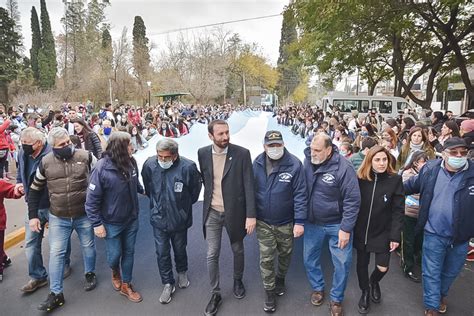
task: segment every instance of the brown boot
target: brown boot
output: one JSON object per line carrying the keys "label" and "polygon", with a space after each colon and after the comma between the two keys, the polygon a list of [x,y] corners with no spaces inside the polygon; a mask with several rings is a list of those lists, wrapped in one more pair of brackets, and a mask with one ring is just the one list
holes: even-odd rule
{"label": "brown boot", "polygon": [[438,309],[439,314],[445,314],[447,311],[447,299],[446,297],[442,297],[440,302],[440,306],[439,311]]}
{"label": "brown boot", "polygon": [[322,291],[314,291],[311,296],[311,301],[312,305],[317,306],[323,305],[322,304],[324,300],[324,292]]}
{"label": "brown boot", "polygon": [[430,310],[425,310],[425,316],[437,316],[439,315],[438,311],[429,309]]}
{"label": "brown boot", "polygon": [[332,301],[330,303],[330,312],[331,316],[343,316],[343,311],[342,306],[340,302],[336,302]]}
{"label": "brown boot", "polygon": [[119,270],[116,270],[112,269],[112,283],[113,287],[116,291],[120,291],[122,283],[121,279],[121,275]]}
{"label": "brown boot", "polygon": [[142,301],[142,297],[141,296],[138,292],[134,291],[133,287],[132,287],[131,283],[122,283],[120,291],[120,295],[121,294],[125,296],[131,301],[137,303]]}

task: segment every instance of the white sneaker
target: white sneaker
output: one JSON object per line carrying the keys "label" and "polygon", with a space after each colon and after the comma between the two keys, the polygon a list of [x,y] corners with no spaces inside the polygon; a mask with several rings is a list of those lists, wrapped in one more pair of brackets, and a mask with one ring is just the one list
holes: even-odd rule
{"label": "white sneaker", "polygon": [[187,288],[190,284],[189,280],[187,276],[187,272],[185,271],[186,272],[178,273],[178,287],[181,288]]}
{"label": "white sneaker", "polygon": [[172,295],[175,291],[175,286],[171,284],[165,284],[163,291],[159,299],[160,303],[165,304],[171,303]]}

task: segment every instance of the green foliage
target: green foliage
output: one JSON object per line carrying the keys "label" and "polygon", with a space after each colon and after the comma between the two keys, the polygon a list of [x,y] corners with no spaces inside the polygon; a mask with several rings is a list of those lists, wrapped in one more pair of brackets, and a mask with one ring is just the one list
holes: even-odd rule
{"label": "green foliage", "polygon": [[39,85],[43,90],[47,90],[51,89],[55,87],[56,80],[57,66],[56,56],[55,43],[51,27],[49,16],[46,5],[45,0],[41,0],[41,37],[42,45],[39,51],[38,56],[39,80]]}
{"label": "green foliage", "polygon": [[141,84],[147,79],[148,74],[150,70],[150,65],[149,44],[149,40],[146,35],[146,28],[143,20],[141,16],[135,16],[133,28],[132,32],[133,34],[133,65],[135,74]]}
{"label": "green foliage", "polygon": [[31,12],[31,21],[32,39],[32,43],[30,51],[31,68],[32,68],[34,78],[38,83],[39,79],[38,55],[41,45],[41,34],[39,21],[37,13],[35,8],[33,5]]}
{"label": "green foliage", "polygon": [[15,30],[15,24],[14,20],[10,18],[8,11],[1,7],[0,8],[0,82],[4,83],[8,83],[15,79],[19,68],[18,60],[20,56],[16,51],[15,53],[14,47],[19,45],[20,41],[20,36]]}

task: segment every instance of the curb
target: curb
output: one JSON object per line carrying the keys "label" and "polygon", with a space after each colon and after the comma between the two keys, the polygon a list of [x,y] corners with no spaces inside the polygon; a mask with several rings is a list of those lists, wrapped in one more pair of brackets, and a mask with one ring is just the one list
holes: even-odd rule
{"label": "curb", "polygon": [[25,227],[22,227],[8,234],[5,239],[4,245],[4,249],[6,250],[12,247],[21,242],[25,239]]}

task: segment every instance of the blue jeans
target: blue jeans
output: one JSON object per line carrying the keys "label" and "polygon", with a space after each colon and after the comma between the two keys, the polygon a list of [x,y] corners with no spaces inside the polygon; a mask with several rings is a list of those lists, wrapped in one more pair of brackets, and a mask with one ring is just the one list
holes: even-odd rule
{"label": "blue jeans", "polygon": [[340,228],[340,224],[317,225],[308,223],[305,224],[304,241],[304,263],[309,281],[311,286],[314,291],[323,291],[325,284],[321,264],[321,255],[325,238],[328,238],[330,251],[334,268],[332,287],[330,293],[330,300],[336,302],[342,302],[344,298],[344,293],[347,283],[348,276],[351,268],[352,256],[352,233],[349,242],[344,249],[338,249],[338,233]]}
{"label": "blue jeans", "polygon": [[105,241],[106,245],[107,261],[110,268],[117,271],[121,271],[122,281],[125,283],[130,283],[132,279],[132,275],[134,260],[134,254],[136,237],[138,230],[138,220],[133,221],[124,225],[108,224],[104,223],[106,234]]}
{"label": "blue jeans", "polygon": [[188,271],[188,264],[186,248],[187,244],[187,229],[176,232],[167,232],[153,227],[157,259],[162,284],[175,284],[175,281],[172,268],[171,253],[171,244],[173,248],[176,270],[179,273]]}
{"label": "blue jeans", "polygon": [[[44,225],[48,222],[49,218],[49,209],[38,209],[38,216],[42,229],[39,233],[31,231],[29,226],[29,222],[28,213],[26,213],[25,222],[25,253],[27,258],[28,264],[28,270],[30,278],[37,280],[47,279],[48,275],[46,269],[43,264],[42,249],[42,242],[44,235]],[[67,249],[65,257],[65,264],[70,266],[70,261],[71,245],[69,240]]]}
{"label": "blue jeans", "polygon": [[468,246],[468,242],[456,245],[452,245],[452,239],[432,234],[425,231],[424,235],[422,261],[422,269],[423,289],[424,305],[426,309],[438,310],[440,306],[440,301],[442,297],[446,297],[450,287],[462,269],[467,255]]}
{"label": "blue jeans", "polygon": [[49,232],[50,254],[49,270],[50,274],[50,288],[51,292],[58,294],[63,292],[63,276],[65,260],[65,256],[67,249],[67,245],[73,230],[75,230],[79,238],[82,249],[85,273],[91,272],[95,272],[96,254],[93,227],[86,215],[75,219],[58,217],[50,213],[49,216]]}

